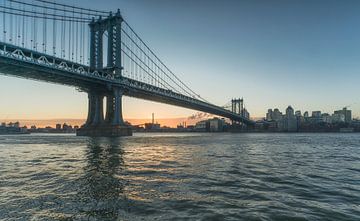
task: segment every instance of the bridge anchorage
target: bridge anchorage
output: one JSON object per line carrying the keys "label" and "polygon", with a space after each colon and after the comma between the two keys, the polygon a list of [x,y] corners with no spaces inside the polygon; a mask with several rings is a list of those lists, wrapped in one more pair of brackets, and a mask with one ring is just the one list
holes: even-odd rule
{"label": "bridge anchorage", "polygon": [[[77,130],[77,135],[80,136],[131,136],[132,134],[132,128],[124,123],[122,115],[122,97],[124,93],[123,88],[119,87],[113,87],[108,84],[108,88],[100,90],[95,88],[82,89],[88,93],[88,115],[86,123],[81,128]],[[90,69],[105,73],[110,76],[115,80],[120,80],[122,75],[121,52],[121,23],[124,21],[119,11],[113,16],[111,12],[108,18],[103,19],[100,17],[97,21],[93,18],[89,25],[90,29]],[[104,44],[103,37],[106,31],[108,39],[107,46],[107,63],[106,67],[103,67],[103,62]],[[106,98],[106,114],[104,119],[103,106],[103,102],[105,96]]]}

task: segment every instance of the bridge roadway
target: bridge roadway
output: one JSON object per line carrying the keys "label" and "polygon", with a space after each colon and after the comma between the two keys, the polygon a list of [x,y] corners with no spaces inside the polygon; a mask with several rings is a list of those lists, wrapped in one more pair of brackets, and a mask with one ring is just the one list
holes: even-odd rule
{"label": "bridge roadway", "polygon": [[253,125],[253,121],[223,108],[200,100],[195,98],[191,97],[139,81],[125,77],[116,80],[113,75],[102,72],[92,70],[87,66],[76,63],[38,52],[24,48],[22,48],[5,43],[0,43],[0,73],[6,75],[13,76],[64,85],[76,87],[84,91],[95,90],[106,93],[113,88],[119,88],[123,91],[123,95],[183,107],[209,113],[227,118],[234,121],[241,122],[247,125]]}

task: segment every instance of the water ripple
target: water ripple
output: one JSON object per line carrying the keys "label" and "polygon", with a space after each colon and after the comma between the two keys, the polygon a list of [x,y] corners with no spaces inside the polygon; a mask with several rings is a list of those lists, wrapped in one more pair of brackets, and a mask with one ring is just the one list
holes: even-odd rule
{"label": "water ripple", "polygon": [[135,134],[134,137],[112,139],[100,138],[96,139],[62,135],[0,136],[0,220],[207,220],[360,220],[360,137],[356,134]]}

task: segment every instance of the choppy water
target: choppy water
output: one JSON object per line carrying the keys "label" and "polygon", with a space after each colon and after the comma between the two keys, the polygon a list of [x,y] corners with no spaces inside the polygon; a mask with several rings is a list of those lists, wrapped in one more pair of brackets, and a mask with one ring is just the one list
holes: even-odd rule
{"label": "choppy water", "polygon": [[360,134],[136,134],[132,137],[113,139],[95,139],[65,135],[0,136],[0,220],[360,220]]}

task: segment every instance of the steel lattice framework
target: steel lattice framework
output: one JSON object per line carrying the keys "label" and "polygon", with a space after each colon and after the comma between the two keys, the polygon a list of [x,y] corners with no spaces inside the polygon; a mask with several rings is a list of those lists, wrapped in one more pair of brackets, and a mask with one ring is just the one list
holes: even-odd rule
{"label": "steel lattice framework", "polygon": [[[101,97],[106,96],[109,100],[107,107],[112,108],[111,113],[118,110],[116,105],[121,105],[121,100],[117,100],[117,96],[125,95],[175,105],[223,116],[248,125],[254,122],[240,114],[209,103],[196,93],[166,66],[122,17],[119,10],[114,14],[98,10],[86,9],[43,0],[26,1],[10,0],[4,0],[0,4],[2,19],[0,42],[0,72],[4,74],[59,84],[74,86],[89,93],[94,100],[90,100],[89,116],[103,122],[101,114],[95,111],[102,105]],[[107,114],[108,121],[115,117]],[[88,122],[96,122],[93,120],[88,118]]]}

